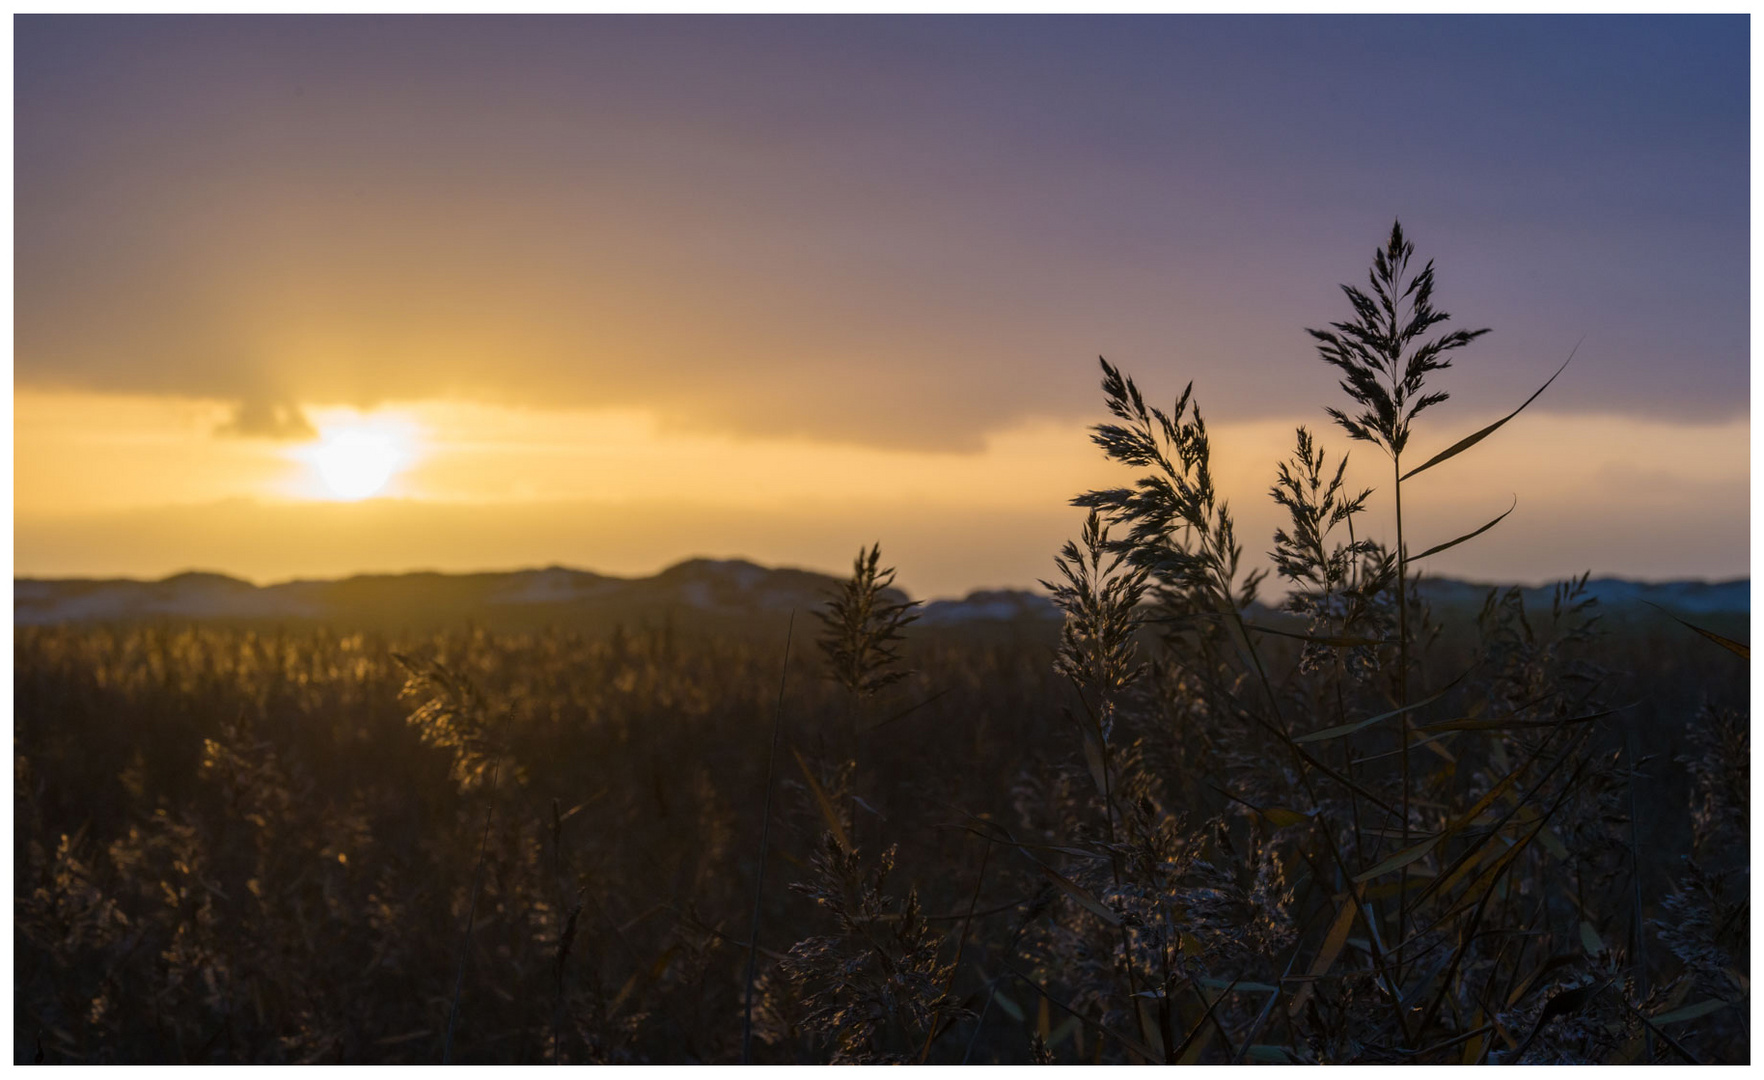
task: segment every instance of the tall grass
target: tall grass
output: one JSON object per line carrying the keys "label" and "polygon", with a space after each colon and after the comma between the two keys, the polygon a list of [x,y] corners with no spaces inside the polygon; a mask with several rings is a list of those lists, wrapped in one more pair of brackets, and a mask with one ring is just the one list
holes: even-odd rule
{"label": "tall grass", "polygon": [[[1044,965],[1092,972],[1077,991],[1100,1038],[1112,1038],[1132,1060],[1320,1061],[1639,1060],[1655,1053],[1654,1039],[1691,1060],[1661,1021],[1745,1004],[1737,986],[1686,1007],[1694,983],[1684,973],[1655,982],[1641,962],[1647,939],[1634,820],[1636,756],[1611,750],[1615,718],[1602,675],[1583,657],[1597,630],[1582,578],[1559,589],[1544,633],[1514,592],[1489,598],[1478,646],[1459,667],[1427,656],[1438,631],[1420,600],[1412,565],[1482,534],[1506,516],[1411,556],[1405,541],[1401,488],[1421,473],[1476,446],[1520,410],[1404,471],[1416,417],[1448,398],[1430,382],[1486,330],[1431,333],[1450,318],[1433,306],[1434,265],[1410,275],[1414,249],[1397,225],[1375,254],[1367,290],[1344,286],[1354,317],[1312,334],[1356,411],[1325,410],[1350,439],[1371,443],[1390,460],[1394,543],[1388,547],[1356,526],[1370,491],[1349,494],[1345,455],[1329,475],[1324,451],[1303,427],[1271,493],[1292,519],[1275,537],[1274,565],[1292,589],[1283,608],[1304,621],[1298,630],[1250,620],[1257,578],[1241,575],[1231,511],[1210,480],[1210,443],[1191,385],[1168,412],[1149,404],[1134,380],[1104,361],[1103,394],[1118,423],[1098,425],[1094,440],[1110,458],[1139,473],[1132,486],[1088,493],[1074,501],[1093,510],[1082,550],[1068,546],[1055,594],[1068,619],[1059,662],[1087,716],[1081,734],[1102,828],[1066,872],[1077,907],[1044,941]],[[1130,628],[1137,618],[1159,627],[1160,651],[1148,665],[1134,656]],[[1269,638],[1301,641],[1298,657],[1277,664]],[[1082,805],[1063,824],[1068,835],[1082,835]]]}
{"label": "tall grass", "polygon": [[[1606,624],[1581,577],[1559,585],[1546,611],[1505,589],[1459,620],[1431,612],[1417,571],[1498,523],[1409,552],[1402,515],[1373,521],[1361,464],[1303,427],[1268,490],[1288,519],[1267,543],[1286,598],[1262,604],[1192,386],[1162,408],[1122,369],[1104,362],[1098,446],[1129,473],[1122,486],[1081,495],[1082,533],[1056,556],[1047,586],[1064,619],[1057,634],[1009,638],[924,627],[871,546],[821,612],[821,679],[781,673],[775,633],[712,637],[670,624],[609,634],[453,632],[406,639],[205,627],[19,628],[15,661],[15,1059],[56,1061],[901,1062],[1741,1062],[1749,1056],[1749,744],[1744,647],[1709,626]],[[1344,321],[1314,335],[1351,404],[1328,414],[1395,490],[1474,448],[1525,409],[1453,442],[1414,422],[1437,402],[1448,361],[1482,332],[1444,331],[1430,263],[1414,275],[1411,242],[1394,228]]]}

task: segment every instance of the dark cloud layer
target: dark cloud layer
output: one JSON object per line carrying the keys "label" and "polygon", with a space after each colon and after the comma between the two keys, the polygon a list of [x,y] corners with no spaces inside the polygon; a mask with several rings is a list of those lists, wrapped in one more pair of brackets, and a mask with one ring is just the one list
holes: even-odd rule
{"label": "dark cloud layer", "polygon": [[216,429],[216,434],[227,437],[262,438],[281,440],[299,440],[311,438],[317,433],[298,406],[285,403],[271,402],[256,398],[246,398],[236,405],[230,418]]}
{"label": "dark cloud layer", "polygon": [[1744,18],[1650,19],[403,19],[21,17],[16,24],[16,377],[20,385],[221,396],[242,402],[237,429],[273,433],[303,420],[265,405],[460,395],[525,404],[641,405],[685,426],[906,445],[975,446],[981,432],[1026,416],[1089,416],[1098,352],[1172,389],[1190,377],[1215,416],[1311,413],[1334,386],[1302,331],[1345,313],[1336,283],[1357,278],[1394,214],[1440,264],[1442,306],[1496,332],[1465,354],[1446,384],[1472,407],[1516,404],[1585,334],[1580,360],[1552,393],[1554,407],[1681,419],[1743,415],[1748,381],[1748,59]]}

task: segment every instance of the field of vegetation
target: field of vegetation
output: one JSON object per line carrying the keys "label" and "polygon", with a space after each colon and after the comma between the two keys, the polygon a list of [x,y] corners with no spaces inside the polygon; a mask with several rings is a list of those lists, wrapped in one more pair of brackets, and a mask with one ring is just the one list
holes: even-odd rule
{"label": "field of vegetation", "polygon": [[[1749,1060],[1749,670],[1738,629],[1655,617],[1607,620],[1572,580],[1541,610],[1512,590],[1492,590],[1480,612],[1431,612],[1416,582],[1433,550],[1409,551],[1397,521],[1370,521],[1338,455],[1305,430],[1271,479],[1291,522],[1275,538],[1240,538],[1210,476],[1208,432],[1190,393],[1165,411],[1107,363],[1099,447],[1135,475],[1131,486],[1082,496],[1091,520],[1049,569],[1064,623],[1057,637],[919,628],[874,547],[823,608],[737,634],[654,624],[615,631],[381,633],[190,624],[18,627],[15,650],[15,1060],[61,1062],[1744,1062]],[[1433,333],[1432,266],[1416,271],[1400,229],[1381,248],[1349,321],[1315,333],[1352,406],[1331,415],[1358,448],[1355,474],[1413,485],[1499,424],[1418,465],[1407,444],[1414,417],[1444,397],[1428,385],[1476,332]],[[1255,604],[1261,581],[1239,571],[1245,543],[1270,552],[1287,594],[1275,610]]]}

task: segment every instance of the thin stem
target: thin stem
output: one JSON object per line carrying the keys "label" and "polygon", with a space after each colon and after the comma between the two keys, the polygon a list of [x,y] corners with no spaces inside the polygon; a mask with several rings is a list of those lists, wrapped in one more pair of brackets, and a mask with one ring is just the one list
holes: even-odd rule
{"label": "thin stem", "polygon": [[456,983],[442,1053],[442,1064],[451,1064],[451,1051],[463,988],[463,982],[475,919],[475,910],[480,891],[494,816],[495,800],[500,764],[500,751],[493,761],[485,826],[474,876],[474,881],[456,974]]}
{"label": "thin stem", "polygon": [[[1406,553],[1403,536],[1400,451],[1392,450],[1398,564],[1399,650],[1398,689],[1398,708],[1409,706],[1408,661],[1408,640]],[[1402,796],[1400,829],[1403,849],[1410,847],[1410,807],[1412,787],[1410,765],[1410,727],[1405,716],[1401,729],[1401,766]],[[1408,866],[1402,869],[1399,896],[1397,938],[1399,946],[1394,962],[1400,979],[1403,968],[1403,955],[1400,943],[1406,938],[1406,921],[1408,901]]]}
{"label": "thin stem", "polygon": [[[1632,717],[1627,729],[1628,787],[1631,868],[1633,895],[1633,949],[1638,995],[1645,1002],[1649,994],[1649,984],[1646,951],[1646,938],[1639,857],[1638,817],[1636,793],[1637,757],[1637,718]],[[1654,1063],[1655,1051],[1652,1025],[1644,1027],[1645,1046],[1648,1063]]]}
{"label": "thin stem", "polygon": [[[561,1027],[564,1008],[564,969],[563,937],[568,927],[560,925],[560,933],[552,1030],[552,1064],[561,1064]],[[562,866],[561,847],[562,818],[558,799],[552,798],[552,811],[553,867],[557,901],[556,912],[559,917],[563,917],[566,900],[566,891]]]}
{"label": "thin stem", "polygon": [[[989,860],[992,842],[983,839],[983,855],[969,903],[958,937],[956,950],[949,975],[943,987],[943,994],[946,998],[953,987],[967,939],[968,933]],[[938,1029],[934,1019],[929,1031],[918,1063],[925,1064]]]}
{"label": "thin stem", "polygon": [[[1107,741],[1098,717],[1096,731],[1100,746],[1099,755],[1103,765],[1104,794],[1107,816],[1110,857],[1113,881],[1118,891],[1121,887],[1120,863],[1114,849],[1116,841],[1114,822],[1112,779],[1112,763]],[[1133,1003],[1135,1019],[1142,1043],[1147,1041],[1145,1016],[1139,1006],[1137,979],[1129,929],[1124,921],[1120,929],[1130,998]]]}
{"label": "thin stem", "polygon": [[987,996],[982,1009],[977,1018],[975,1028],[966,1046],[961,1064],[965,1065],[969,1063],[973,1050],[982,1031],[1000,980],[1004,976],[996,976],[989,981]]}
{"label": "thin stem", "polygon": [[768,760],[762,816],[762,831],[758,865],[756,869],[755,898],[748,942],[749,952],[745,978],[745,994],[741,1064],[751,1064],[752,1017],[759,930],[763,897],[763,880],[770,828],[770,800],[775,774],[775,767],[782,726],[782,711],[795,613],[793,609],[789,621],[774,720],[774,728]]}

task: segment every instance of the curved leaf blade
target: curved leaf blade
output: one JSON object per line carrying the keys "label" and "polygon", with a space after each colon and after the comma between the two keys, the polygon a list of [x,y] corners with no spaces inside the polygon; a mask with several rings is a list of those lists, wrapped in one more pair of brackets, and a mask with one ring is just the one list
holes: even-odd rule
{"label": "curved leaf blade", "polygon": [[1423,726],[1416,730],[1430,734],[1452,731],[1489,731],[1543,728],[1560,728],[1570,725],[1592,722],[1614,714],[1617,709],[1608,709],[1577,717],[1547,720],[1520,720],[1512,717],[1482,720],[1465,717]]}
{"label": "curved leaf blade", "polygon": [[1515,417],[1544,392],[1571,362],[1580,345],[1578,341],[1565,363],[1536,391],[1511,413],[1456,443],[1400,477],[1404,481],[1471,448]]}
{"label": "curved leaf blade", "polygon": [[1699,1003],[1672,1011],[1662,1015],[1650,1018],[1655,1025],[1681,1022],[1702,1017],[1727,1007],[1734,1003],[1717,999],[1710,999]]}
{"label": "curved leaf blade", "polygon": [[1644,601],[1680,624],[1745,659],[1749,660],[1749,646],[1730,639],[1679,618],[1659,605]]}
{"label": "curved leaf blade", "polygon": [[1289,1017],[1296,1018],[1302,1014],[1306,1003],[1312,995],[1315,981],[1326,976],[1335,963],[1345,944],[1358,912],[1358,900],[1345,893],[1340,896],[1337,914],[1318,951],[1309,974],[1310,981],[1303,985],[1288,1006]]}
{"label": "curved leaf blade", "polygon": [[1253,624],[1245,623],[1245,628],[1252,632],[1274,635],[1332,647],[1346,648],[1357,647],[1376,647],[1386,645],[1388,640],[1336,635],[1313,635],[1294,632]]}
{"label": "curved leaf blade", "polygon": [[1438,692],[1420,701],[1362,720],[1332,727],[1292,738],[1292,742],[1296,744],[1316,742],[1351,734],[1384,720],[1400,716],[1432,704],[1443,698],[1465,676],[1461,675],[1447,684]]}
{"label": "curved leaf blade", "polygon": [[1432,851],[1441,840],[1443,834],[1431,837],[1419,843],[1398,852],[1372,868],[1357,875],[1352,879],[1355,884],[1362,884],[1384,874],[1394,871],[1418,861]]}
{"label": "curved leaf blade", "polygon": [[1474,538],[1491,529],[1516,509],[1517,499],[1515,495],[1513,505],[1505,512],[1476,530],[1452,540],[1435,546],[1417,555],[1409,556],[1407,561],[1414,562],[1456,546]]}
{"label": "curved leaf blade", "polygon": [[792,751],[825,822],[843,852],[852,852],[852,846],[837,812],[823,787],[817,780],[808,764],[799,751],[792,747]]}
{"label": "curved leaf blade", "polygon": [[1101,901],[1091,892],[1040,860],[1031,858],[1037,867],[1058,887],[1078,904],[1110,925],[1118,927],[1122,924],[1121,916]]}

